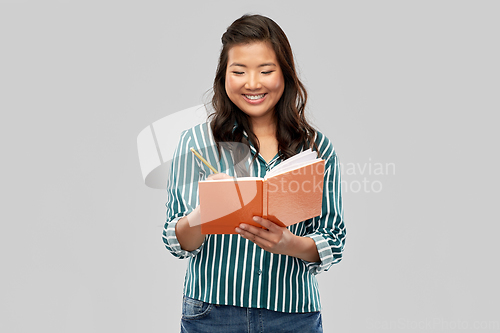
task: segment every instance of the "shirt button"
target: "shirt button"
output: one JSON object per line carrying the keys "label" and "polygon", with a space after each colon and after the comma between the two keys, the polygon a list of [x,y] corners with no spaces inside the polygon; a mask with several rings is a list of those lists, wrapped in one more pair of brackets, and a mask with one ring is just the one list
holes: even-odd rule
{"label": "shirt button", "polygon": [[262,274],[262,270],[260,268],[258,271],[259,276],[260,275]]}

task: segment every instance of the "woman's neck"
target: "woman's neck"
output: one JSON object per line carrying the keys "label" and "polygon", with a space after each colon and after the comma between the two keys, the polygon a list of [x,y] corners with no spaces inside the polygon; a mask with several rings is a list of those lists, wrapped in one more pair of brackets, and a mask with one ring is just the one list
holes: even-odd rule
{"label": "woman's neck", "polygon": [[258,119],[252,118],[254,119],[250,119],[253,133],[258,137],[256,138],[263,138],[276,137],[276,123],[275,119],[270,117],[266,117],[267,119],[258,118]]}
{"label": "woman's neck", "polygon": [[252,130],[259,142],[259,152],[263,159],[268,163],[271,161],[278,152],[278,142],[276,136],[276,122],[274,118],[270,118],[264,119],[260,118],[258,119],[252,118],[251,121]]}

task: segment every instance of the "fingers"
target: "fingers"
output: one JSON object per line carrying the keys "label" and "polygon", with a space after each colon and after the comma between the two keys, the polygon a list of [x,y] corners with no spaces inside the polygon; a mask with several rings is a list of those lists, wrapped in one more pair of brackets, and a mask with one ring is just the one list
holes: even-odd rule
{"label": "fingers", "polygon": [[268,236],[269,231],[265,229],[247,224],[242,223],[239,227],[240,231],[241,231],[246,235],[251,234],[257,236],[261,238],[269,238],[269,234]]}
{"label": "fingers", "polygon": [[248,224],[243,223],[239,225],[239,228],[236,228],[236,233],[237,232],[245,238],[248,239],[257,244],[260,245],[259,243],[264,243],[266,247],[271,247],[279,242],[282,236],[282,232],[281,228],[270,221],[257,216],[252,219],[263,227],[262,228]]}
{"label": "fingers", "polygon": [[242,237],[254,243],[264,250],[278,254],[290,254],[293,247],[293,235],[286,227],[282,227],[266,219],[255,216],[252,220],[264,227],[262,228],[248,224],[242,223],[234,230]]}
{"label": "fingers", "polygon": [[254,216],[252,220],[263,226],[266,230],[271,231],[275,231],[276,224],[268,220],[258,216]]}
{"label": "fingers", "polygon": [[236,228],[236,230],[242,237],[251,241],[260,247],[265,250],[269,250],[273,246],[272,242],[268,241],[264,234],[268,232],[260,228],[256,227],[245,224],[241,224],[239,228]]}
{"label": "fingers", "polygon": [[223,179],[234,178],[224,173],[216,173],[218,174],[213,174],[209,175],[206,179],[208,180],[212,180]]}

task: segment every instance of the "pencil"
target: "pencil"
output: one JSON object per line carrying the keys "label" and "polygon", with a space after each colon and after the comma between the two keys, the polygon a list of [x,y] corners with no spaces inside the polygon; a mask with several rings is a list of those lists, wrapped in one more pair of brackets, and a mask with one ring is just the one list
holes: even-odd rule
{"label": "pencil", "polygon": [[219,172],[205,160],[194,148],[190,148],[190,149],[195,155],[197,157],[207,166],[216,174]]}

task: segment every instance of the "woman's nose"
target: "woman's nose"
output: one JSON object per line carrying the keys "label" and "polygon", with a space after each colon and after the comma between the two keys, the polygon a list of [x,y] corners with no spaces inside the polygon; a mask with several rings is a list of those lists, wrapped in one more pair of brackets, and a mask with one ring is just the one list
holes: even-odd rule
{"label": "woman's nose", "polygon": [[247,76],[247,80],[245,84],[245,89],[252,90],[260,89],[262,87],[258,75],[251,74]]}

